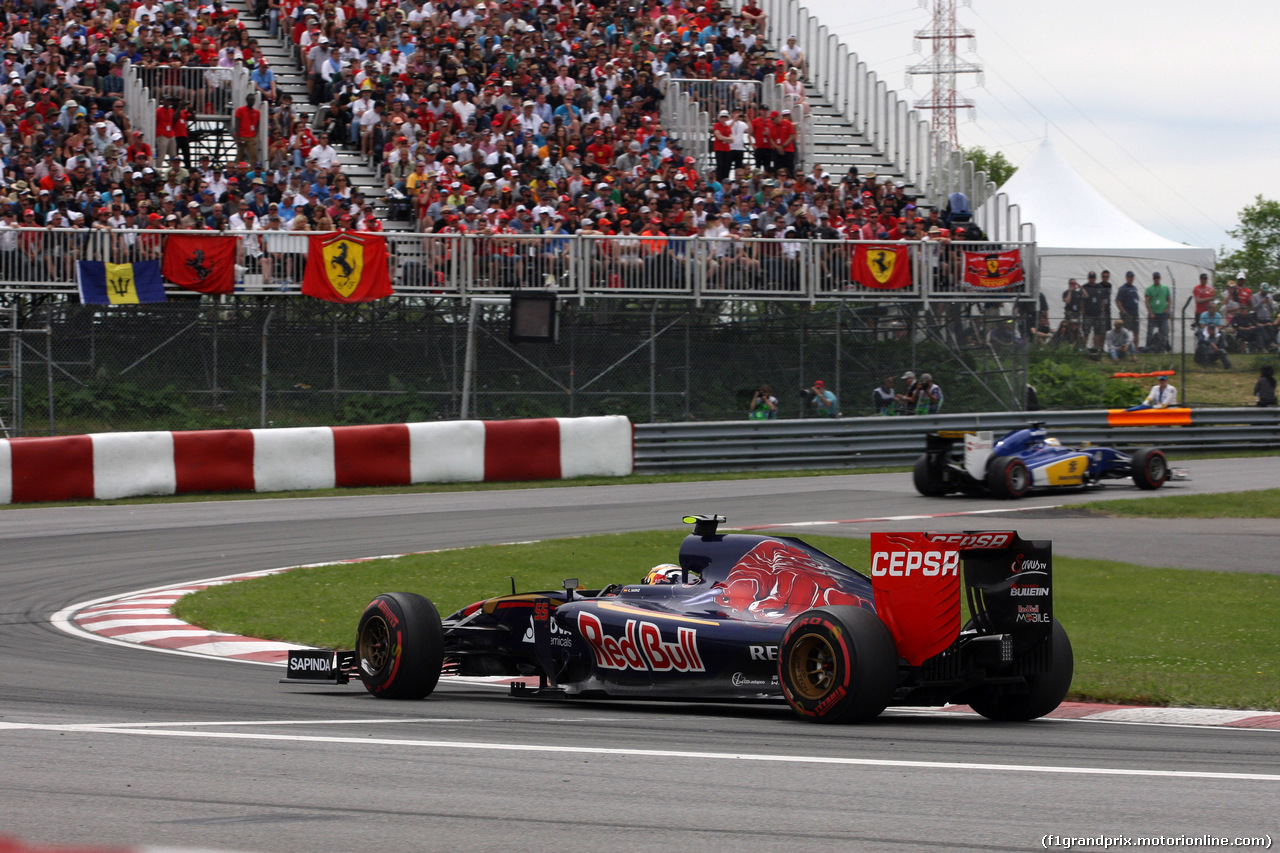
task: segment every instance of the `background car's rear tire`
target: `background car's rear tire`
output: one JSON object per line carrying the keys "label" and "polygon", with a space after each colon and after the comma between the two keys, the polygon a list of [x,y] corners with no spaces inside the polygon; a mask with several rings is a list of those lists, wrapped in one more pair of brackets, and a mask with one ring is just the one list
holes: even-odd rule
{"label": "background car's rear tire", "polygon": [[1031,475],[1026,465],[1020,458],[997,456],[988,461],[986,480],[989,492],[999,498],[1016,499],[1025,496],[1030,489]]}
{"label": "background car's rear tire", "polygon": [[420,699],[429,695],[437,685],[443,664],[443,634],[441,620],[435,607],[426,597],[412,593],[397,592],[379,595],[366,607],[358,623],[356,643],[356,660],[361,680],[368,692],[379,698],[396,699]]}
{"label": "background car's rear tire", "polygon": [[1132,470],[1131,475],[1134,483],[1139,489],[1148,490],[1154,490],[1160,488],[1170,477],[1170,470],[1164,453],[1156,448],[1147,447],[1139,449],[1133,456],[1131,466]]}
{"label": "background car's rear tire", "polygon": [[1072,681],[1074,664],[1070,641],[1062,625],[1055,618],[1051,627],[1052,652],[1049,669],[1027,678],[1027,692],[1006,694],[992,692],[971,697],[967,703],[977,712],[988,719],[1000,721],[1024,721],[1041,717],[1057,708],[1068,693]]}
{"label": "background car's rear tire", "polygon": [[945,479],[930,463],[929,454],[925,453],[920,456],[915,464],[913,472],[913,479],[915,487],[921,495],[931,497],[945,496],[949,491]]}
{"label": "background car's rear tire", "polygon": [[897,681],[898,657],[894,642],[887,628],[877,615],[868,609],[852,606],[832,606],[807,611],[793,620],[785,633],[779,658],[779,676],[785,698],[797,714],[806,719],[818,722],[854,722],[872,719],[881,713],[892,698]]}

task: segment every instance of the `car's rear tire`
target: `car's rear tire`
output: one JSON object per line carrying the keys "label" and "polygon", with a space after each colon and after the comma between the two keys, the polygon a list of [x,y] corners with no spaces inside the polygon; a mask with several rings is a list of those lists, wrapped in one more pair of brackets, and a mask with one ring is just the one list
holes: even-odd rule
{"label": "car's rear tire", "polygon": [[1031,476],[1028,468],[1020,458],[997,456],[990,460],[987,467],[986,481],[989,492],[999,498],[1016,499],[1025,496],[1031,487]]}
{"label": "car's rear tire", "polygon": [[920,456],[915,464],[913,472],[913,479],[915,487],[922,496],[935,497],[945,496],[949,491],[945,478],[938,473],[930,463],[929,454],[925,453]]}
{"label": "car's rear tire", "polygon": [[872,719],[880,714],[892,699],[898,676],[898,656],[894,642],[887,628],[877,615],[868,609],[852,606],[832,606],[806,611],[791,622],[784,636],[779,657],[779,678],[785,698],[796,713],[805,719],[817,722],[858,722]]}
{"label": "car's rear tire", "polygon": [[1131,475],[1134,483],[1139,489],[1148,490],[1157,490],[1170,478],[1170,471],[1167,460],[1163,452],[1156,448],[1140,448],[1133,456],[1131,466]]}
{"label": "car's rear tire", "polygon": [[1074,661],[1070,641],[1062,625],[1055,618],[1051,627],[1051,640],[1052,646],[1049,669],[1027,678],[1027,691],[1023,693],[1000,693],[992,691],[971,697],[968,703],[973,710],[985,717],[998,721],[1024,721],[1042,717],[1057,708],[1068,693],[1073,677]]}
{"label": "car's rear tire", "polygon": [[420,699],[429,695],[438,683],[443,663],[443,634],[441,620],[432,602],[423,596],[411,593],[398,592],[379,595],[366,607],[358,623],[356,643],[356,661],[360,678],[368,692],[379,698],[394,699]]}

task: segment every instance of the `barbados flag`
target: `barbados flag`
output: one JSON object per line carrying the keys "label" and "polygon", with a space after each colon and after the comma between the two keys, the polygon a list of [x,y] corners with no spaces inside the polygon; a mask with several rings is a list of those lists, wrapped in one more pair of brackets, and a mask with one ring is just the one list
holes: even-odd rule
{"label": "barbados flag", "polygon": [[161,264],[157,259],[129,264],[116,264],[97,261],[78,261],[77,277],[82,302],[88,304],[134,304],[167,301],[161,273]]}

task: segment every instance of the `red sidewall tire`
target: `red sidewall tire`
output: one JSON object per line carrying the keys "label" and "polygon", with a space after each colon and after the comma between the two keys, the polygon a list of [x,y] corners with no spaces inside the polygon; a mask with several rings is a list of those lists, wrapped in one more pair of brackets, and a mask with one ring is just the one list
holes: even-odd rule
{"label": "red sidewall tire", "polygon": [[993,457],[988,464],[987,483],[989,491],[997,497],[1009,499],[1017,499],[1026,495],[1030,489],[1031,475],[1025,463],[1018,457]]}
{"label": "red sidewall tire", "polygon": [[360,678],[369,693],[379,698],[398,699],[422,699],[433,691],[439,679],[443,663],[443,632],[440,618],[433,604],[426,598],[416,594],[399,592],[380,594],[366,607],[358,623],[356,643],[356,663]]}
{"label": "red sidewall tire", "polygon": [[1166,457],[1162,451],[1156,448],[1141,448],[1134,454],[1132,462],[1132,478],[1137,488],[1145,490],[1157,490],[1170,478],[1170,472]]}
{"label": "red sidewall tire", "polygon": [[784,635],[779,656],[779,679],[785,698],[794,711],[804,719],[817,722],[853,722],[869,720],[879,715],[891,700],[897,680],[898,657],[891,635],[877,615],[868,609],[851,606],[833,606],[807,611],[792,621]]}

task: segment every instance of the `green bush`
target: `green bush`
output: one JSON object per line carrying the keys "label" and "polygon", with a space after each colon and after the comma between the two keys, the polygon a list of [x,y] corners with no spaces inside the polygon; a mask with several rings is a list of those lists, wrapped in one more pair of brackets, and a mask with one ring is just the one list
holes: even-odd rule
{"label": "green bush", "polygon": [[1123,408],[1141,403],[1143,396],[1142,389],[1131,384],[1101,375],[1096,369],[1047,360],[1030,365],[1029,371],[1031,384],[1036,387],[1040,404],[1047,409]]}

